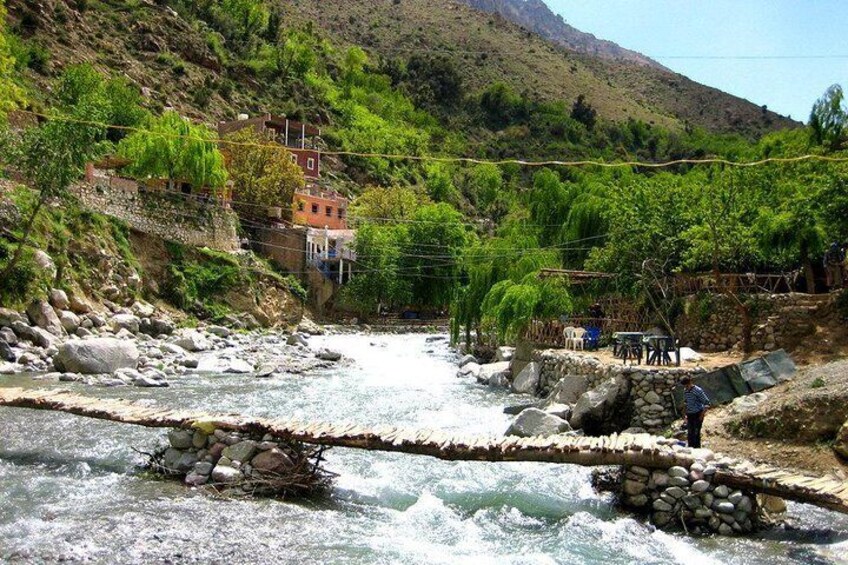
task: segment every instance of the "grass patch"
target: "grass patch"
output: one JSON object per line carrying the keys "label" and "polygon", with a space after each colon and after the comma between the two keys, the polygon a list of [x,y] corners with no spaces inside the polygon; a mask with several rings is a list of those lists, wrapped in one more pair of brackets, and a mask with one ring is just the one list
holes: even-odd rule
{"label": "grass patch", "polygon": [[810,385],[810,388],[815,389],[823,388],[827,385],[826,384],[825,380],[821,377],[817,377]]}

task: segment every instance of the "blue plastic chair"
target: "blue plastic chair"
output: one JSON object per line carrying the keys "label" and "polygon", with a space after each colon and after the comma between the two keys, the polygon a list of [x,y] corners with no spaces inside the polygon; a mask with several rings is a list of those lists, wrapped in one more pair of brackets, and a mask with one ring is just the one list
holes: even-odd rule
{"label": "blue plastic chair", "polygon": [[593,350],[597,350],[599,347],[601,332],[600,328],[594,327],[585,328],[587,332],[584,337],[584,342],[586,349]]}

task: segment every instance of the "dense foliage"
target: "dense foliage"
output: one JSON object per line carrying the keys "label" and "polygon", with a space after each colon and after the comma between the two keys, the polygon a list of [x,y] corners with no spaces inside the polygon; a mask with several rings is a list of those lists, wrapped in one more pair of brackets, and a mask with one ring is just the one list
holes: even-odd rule
{"label": "dense foliage", "polygon": [[251,216],[261,216],[263,212],[262,207],[283,207],[289,216],[294,192],[304,186],[304,176],[302,170],[291,159],[291,154],[281,145],[264,139],[253,129],[247,128],[226,137],[223,149],[227,171],[232,182],[236,207]]}
{"label": "dense foliage", "polygon": [[223,157],[215,141],[217,135],[211,129],[203,125],[197,125],[169,110],[161,116],[150,118],[144,125],[144,129],[127,136],[118,146],[118,154],[129,161],[125,171],[139,178],[166,179],[170,188],[178,182],[186,182],[197,188],[221,189],[228,178]]}

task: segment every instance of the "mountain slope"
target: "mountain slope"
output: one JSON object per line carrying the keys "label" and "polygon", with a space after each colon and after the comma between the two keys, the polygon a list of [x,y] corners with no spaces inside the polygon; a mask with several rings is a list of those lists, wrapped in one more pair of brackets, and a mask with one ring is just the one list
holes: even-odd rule
{"label": "mountain slope", "polygon": [[604,58],[571,51],[509,21],[452,0],[347,0],[343,2],[326,2],[319,0],[300,0],[296,3],[281,2],[289,18],[303,22],[315,22],[335,39],[351,44],[357,44],[388,57],[407,57],[415,53],[434,52],[448,56],[458,65],[471,89],[481,90],[496,81],[504,81],[520,92],[526,92],[545,100],[563,100],[569,103],[584,94],[601,116],[618,122],[632,118],[675,129],[690,125],[721,133],[739,133],[752,138],[779,128],[796,127],[798,123],[742,99],[699,84],[683,76],[654,66]]}
{"label": "mountain slope", "polygon": [[662,65],[642,54],[622,47],[613,42],[600,39],[589,33],[582,32],[567,23],[562,16],[553,12],[543,0],[459,0],[484,12],[499,14],[505,18],[575,52],[611,60],[624,61],[666,70]]}
{"label": "mountain slope", "polygon": [[[382,58],[406,61],[415,54],[445,55],[460,72],[467,92],[478,93],[499,80],[532,98],[569,104],[583,94],[601,118],[621,122],[632,118],[674,130],[696,125],[713,132],[739,133],[752,138],[771,130],[799,125],[746,101],[696,83],[680,75],[642,64],[606,59],[570,51],[508,21],[451,0],[348,0],[344,2],[268,0],[281,14],[286,28],[315,28],[337,46],[358,45],[366,49],[375,63]],[[213,123],[244,111],[297,111],[305,118],[322,123],[327,111],[316,104],[308,91],[269,84],[249,69],[233,63],[230,46],[210,43],[209,24],[187,18],[152,0],[103,0],[81,4],[74,0],[7,1],[12,25],[22,37],[49,53],[49,60],[30,76],[37,86],[47,88],[51,75],[69,63],[86,61],[114,74],[123,74],[143,88],[152,108],[172,107],[187,115]]]}

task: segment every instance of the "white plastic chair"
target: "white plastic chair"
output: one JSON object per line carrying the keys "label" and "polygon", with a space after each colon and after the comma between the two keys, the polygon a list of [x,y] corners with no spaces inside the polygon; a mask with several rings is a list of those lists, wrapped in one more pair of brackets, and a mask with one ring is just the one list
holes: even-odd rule
{"label": "white plastic chair", "polygon": [[573,334],[571,339],[572,347],[575,351],[579,349],[583,352],[585,344],[584,339],[587,332],[586,328],[576,328]]}
{"label": "white plastic chair", "polygon": [[569,349],[576,328],[572,326],[568,326],[563,329],[563,333],[565,348]]}

